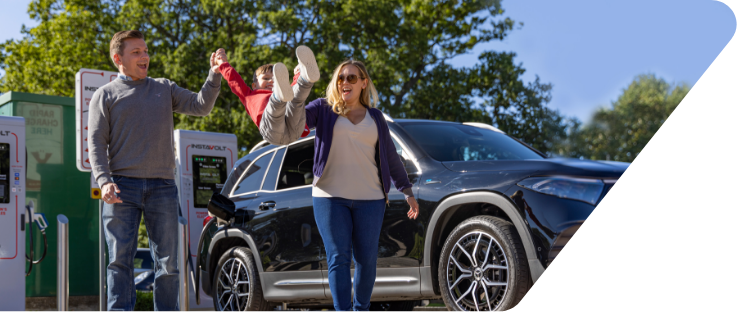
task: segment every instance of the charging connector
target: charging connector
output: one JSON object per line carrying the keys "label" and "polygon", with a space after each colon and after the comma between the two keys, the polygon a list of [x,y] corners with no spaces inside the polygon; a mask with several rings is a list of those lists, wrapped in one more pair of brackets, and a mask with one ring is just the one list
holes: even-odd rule
{"label": "charging connector", "polygon": [[[32,199],[26,207],[27,217],[23,219],[23,223],[27,223],[29,224],[27,228],[29,233],[30,238],[29,245],[30,249],[29,254],[26,254],[26,260],[30,263],[26,272],[26,276],[30,276],[34,264],[39,264],[46,256],[48,247],[47,236],[45,230],[48,226],[48,222],[43,213],[34,213],[34,203]],[[34,256],[34,252],[33,223],[35,223],[42,235],[44,244],[44,248],[41,257],[37,260],[33,260]]]}

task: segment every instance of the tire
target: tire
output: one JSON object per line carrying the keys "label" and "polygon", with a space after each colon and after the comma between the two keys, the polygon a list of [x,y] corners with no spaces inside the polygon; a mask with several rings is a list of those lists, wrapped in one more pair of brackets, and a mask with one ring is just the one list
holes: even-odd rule
{"label": "tire", "polygon": [[[218,262],[217,268],[213,275],[212,287],[214,307],[216,311],[260,311],[268,309],[267,302],[263,297],[263,293],[257,268],[255,261],[250,249],[245,247],[233,247],[224,253],[221,257]],[[231,292],[232,288],[236,290],[235,294]]]}
{"label": "tire", "polygon": [[371,311],[413,311],[414,307],[418,305],[418,301],[389,301],[385,302],[371,302],[369,309]]}
{"label": "tire", "polygon": [[449,310],[505,310],[513,308],[525,295],[530,286],[530,272],[525,252],[517,231],[510,222],[492,216],[476,216],[461,222],[451,233],[446,240],[440,255],[438,276],[442,298]]}

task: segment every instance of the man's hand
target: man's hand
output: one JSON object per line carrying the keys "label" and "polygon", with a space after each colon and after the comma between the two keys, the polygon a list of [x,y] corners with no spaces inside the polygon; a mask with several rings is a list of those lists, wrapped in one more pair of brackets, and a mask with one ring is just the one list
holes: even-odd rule
{"label": "man's hand", "polygon": [[227,56],[224,49],[220,48],[215,52],[213,52],[211,56],[210,61],[211,70],[216,73],[220,74],[219,66],[227,62]]}
{"label": "man's hand", "polygon": [[103,201],[109,204],[120,203],[122,203],[122,200],[118,197],[117,197],[116,193],[120,193],[119,189],[115,183],[107,183],[103,185],[102,190],[102,197]]}
{"label": "man's hand", "polygon": [[419,214],[419,206],[417,202],[414,197],[408,197],[407,199],[408,205],[409,203],[410,208],[409,212],[407,214],[410,219],[416,219]]}

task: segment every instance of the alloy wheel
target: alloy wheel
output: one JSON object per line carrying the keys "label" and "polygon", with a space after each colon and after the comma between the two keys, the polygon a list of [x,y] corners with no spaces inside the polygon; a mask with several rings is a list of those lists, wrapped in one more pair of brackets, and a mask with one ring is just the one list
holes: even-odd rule
{"label": "alloy wheel", "polygon": [[446,280],[451,299],[462,309],[468,311],[480,311],[484,310],[493,311],[501,304],[507,292],[509,277],[509,266],[506,255],[499,242],[490,235],[479,231],[473,231],[463,236],[454,244],[447,261]]}
{"label": "alloy wheel", "polygon": [[231,258],[227,260],[218,273],[216,291],[218,310],[223,311],[243,311],[247,305],[251,286],[249,275],[246,265],[239,258]]}

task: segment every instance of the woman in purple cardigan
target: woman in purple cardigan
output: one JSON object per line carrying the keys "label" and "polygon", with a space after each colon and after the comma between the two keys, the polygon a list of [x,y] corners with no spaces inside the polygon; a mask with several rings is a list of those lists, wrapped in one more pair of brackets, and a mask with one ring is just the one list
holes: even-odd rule
{"label": "woman in purple cardigan", "polygon": [[[307,124],[311,128],[316,128],[315,148],[313,174],[313,203],[316,222],[326,248],[330,289],[333,297],[335,310],[368,310],[376,274],[378,244],[389,187],[393,182],[399,191],[403,192],[410,207],[408,218],[415,219],[419,212],[419,207],[413,195],[407,174],[392,142],[387,124],[381,111],[375,108],[378,98],[378,94],[363,63],[349,60],[337,66],[326,92],[326,99],[317,99],[305,107]],[[355,264],[353,307],[351,305],[351,278],[350,274],[351,250]]]}

